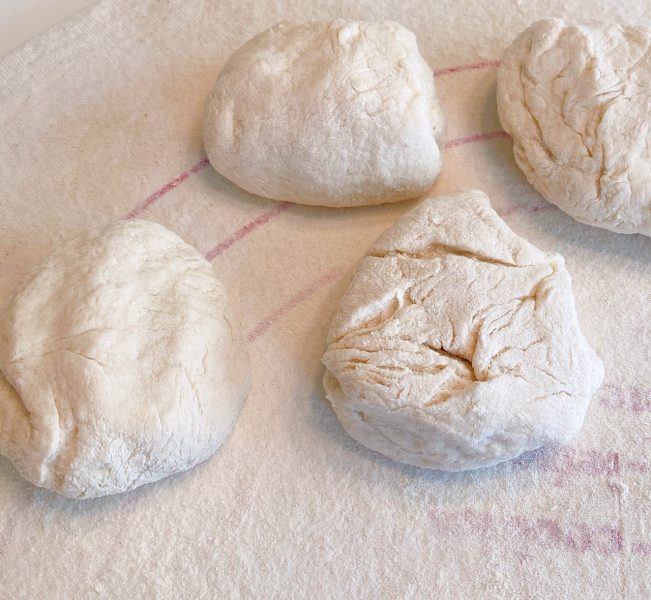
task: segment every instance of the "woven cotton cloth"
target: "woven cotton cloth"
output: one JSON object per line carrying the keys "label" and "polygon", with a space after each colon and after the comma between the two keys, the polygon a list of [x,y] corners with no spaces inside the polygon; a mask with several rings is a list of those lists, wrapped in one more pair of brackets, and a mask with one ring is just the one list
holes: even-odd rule
{"label": "woven cotton cloth", "polygon": [[[572,21],[599,18],[651,26],[650,0],[609,0],[596,7],[592,0],[481,0],[320,2],[105,0],[35,39],[0,61],[0,304],[4,305],[21,276],[73,233],[134,215],[162,223],[206,254],[238,302],[253,361],[254,388],[231,437],[212,459],[191,471],[123,495],[90,501],[71,501],[27,484],[6,459],[0,459],[0,598],[584,598],[651,598],[651,413],[650,354],[651,240],[583,226],[542,200],[514,164],[510,139],[501,131],[495,104],[496,66],[506,46],[523,28],[541,17],[562,16]],[[416,33],[422,55],[436,72],[437,89],[446,118],[447,140],[437,194],[464,188],[482,189],[512,229],[543,250],[565,255],[584,333],[605,364],[605,382],[591,403],[580,437],[562,450],[537,452],[497,467],[460,474],[442,474],[395,463],[357,444],[345,434],[325,399],[321,383],[326,330],[358,260],[379,233],[415,203],[337,210],[278,203],[249,195],[222,178],[206,162],[200,134],[206,97],[229,54],[253,35],[279,21],[338,18],[396,20]]]}

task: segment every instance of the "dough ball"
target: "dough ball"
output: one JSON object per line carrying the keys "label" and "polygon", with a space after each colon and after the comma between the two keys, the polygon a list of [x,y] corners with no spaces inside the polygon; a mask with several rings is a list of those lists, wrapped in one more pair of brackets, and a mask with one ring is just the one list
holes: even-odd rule
{"label": "dough ball", "polygon": [[248,359],[229,309],[223,285],[214,275],[211,265],[191,246],[160,225],[134,219],[91,232],[65,244],[26,277],[7,306],[0,324],[0,405],[0,449],[28,481],[70,497],[91,498],[125,491],[190,468],[211,456],[229,434],[250,387]]}
{"label": "dough ball", "polygon": [[306,204],[341,207],[392,202],[420,196],[431,188],[442,165],[437,141],[442,134],[442,115],[436,98],[433,73],[419,53],[414,34],[394,22],[355,22],[339,20],[331,22],[281,23],[253,38],[231,56],[222,70],[209,99],[204,124],[204,144],[212,166],[224,176],[251,193],[273,199]]}
{"label": "dough ball", "polygon": [[621,233],[638,233],[651,236],[651,31],[644,28],[594,22],[586,25],[571,25],[560,19],[548,19],[536,23],[524,31],[506,52],[498,73],[497,97],[500,119],[505,130],[513,136],[515,159],[531,184],[548,200],[581,222]]}
{"label": "dough ball", "polygon": [[474,191],[427,199],[403,216],[377,240],[359,266],[330,328],[324,362],[327,368],[323,386],[340,421],[351,436],[363,444],[395,460],[427,468],[457,471],[492,465],[542,446],[564,444],[579,432],[589,400],[603,379],[603,366],[582,335],[576,315],[569,277],[561,255],[547,255],[513,233],[492,209],[485,193]]}

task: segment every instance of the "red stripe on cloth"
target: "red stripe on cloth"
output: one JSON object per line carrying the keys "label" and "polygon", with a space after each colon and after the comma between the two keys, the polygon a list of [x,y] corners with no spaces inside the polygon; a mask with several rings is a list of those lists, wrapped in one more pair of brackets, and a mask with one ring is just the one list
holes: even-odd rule
{"label": "red stripe on cloth", "polygon": [[192,175],[197,173],[209,165],[208,158],[204,158],[189,169],[183,172],[160,188],[148,197],[142,202],[134,208],[126,215],[125,219],[131,219],[136,217],[157,202],[158,200],[177,187]]}
{"label": "red stripe on cloth", "polygon": [[332,270],[314,281],[294,295],[285,303],[275,310],[251,329],[247,336],[247,341],[252,342],[267,331],[271,325],[287,313],[307,300],[317,292],[328,284],[333,282],[341,276],[341,270]]}
{"label": "red stripe on cloth", "polygon": [[506,138],[510,138],[509,134],[502,130],[497,130],[495,131],[475,134],[465,137],[453,139],[445,143],[444,148],[446,150],[450,148],[469,143],[494,139]]}
{"label": "red stripe on cloth", "polygon": [[277,204],[274,208],[258,216],[250,221],[206,253],[206,257],[210,262],[220,255],[234,244],[246,236],[259,227],[267,223],[275,217],[285,211],[291,206],[291,202],[282,202]]}
{"label": "red stripe on cloth", "polygon": [[461,72],[471,70],[477,70],[492,67],[497,67],[501,64],[499,60],[490,60],[486,61],[481,61],[473,63],[459,65],[435,70],[434,73],[437,77]]}

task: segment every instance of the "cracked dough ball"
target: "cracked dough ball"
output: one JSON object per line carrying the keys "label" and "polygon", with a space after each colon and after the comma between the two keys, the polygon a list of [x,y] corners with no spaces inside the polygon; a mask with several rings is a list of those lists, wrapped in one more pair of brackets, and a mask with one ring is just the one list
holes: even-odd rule
{"label": "cracked dough ball", "polygon": [[418,197],[430,189],[442,165],[437,141],[442,134],[442,114],[436,99],[433,73],[419,53],[414,34],[394,22],[355,22],[339,20],[331,22],[281,23],[253,38],[232,55],[222,70],[209,99],[204,123],[204,144],[211,163],[217,171],[247,191],[268,198],[305,204],[344,207],[398,201]]}
{"label": "cracked dough ball", "polygon": [[566,444],[580,429],[589,400],[604,377],[601,361],[587,344],[578,323],[568,274],[561,256],[545,254],[515,234],[499,218],[482,192],[474,191],[427,199],[403,216],[376,241],[358,267],[331,326],[323,361],[327,368],[324,381],[327,396],[347,432],[360,443],[397,461],[434,469],[457,471],[492,465],[541,446]]}
{"label": "cracked dough ball", "polygon": [[211,265],[191,246],[160,225],[148,221],[131,220],[89,233],[65,244],[26,277],[7,306],[0,325],[0,387],[0,450],[30,482],[70,497],[91,498],[125,491],[192,467],[211,456],[229,434],[249,389],[249,360],[238,337],[222,283],[215,277]]}
{"label": "cracked dough ball", "polygon": [[538,21],[522,33],[507,50],[498,73],[497,96],[500,119],[505,130],[513,136],[515,159],[531,184],[548,200],[581,222],[621,233],[638,233],[651,236],[651,31],[644,28],[594,22],[586,25],[571,25],[560,19]]}

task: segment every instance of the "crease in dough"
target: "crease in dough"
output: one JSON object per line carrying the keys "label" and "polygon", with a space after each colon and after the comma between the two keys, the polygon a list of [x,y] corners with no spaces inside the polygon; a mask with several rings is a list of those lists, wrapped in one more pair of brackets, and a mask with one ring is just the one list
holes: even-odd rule
{"label": "crease in dough", "polygon": [[[485,194],[475,191],[428,198],[404,215],[376,241],[358,267],[331,325],[323,361],[327,369],[323,384],[334,411],[348,433],[359,442],[398,461],[434,469],[457,471],[492,465],[540,447],[564,445],[578,433],[589,401],[603,379],[603,365],[586,341],[579,327],[568,274],[561,255],[547,255],[513,233],[492,209]],[[410,297],[407,304],[396,299]]]}
{"label": "crease in dough", "polygon": [[497,103],[502,126],[513,138],[515,159],[528,180],[546,199],[580,222],[621,233],[651,235],[651,66],[651,29],[593,21],[583,24],[572,24],[560,19],[546,19],[534,23],[516,38],[503,57],[497,75]]}

